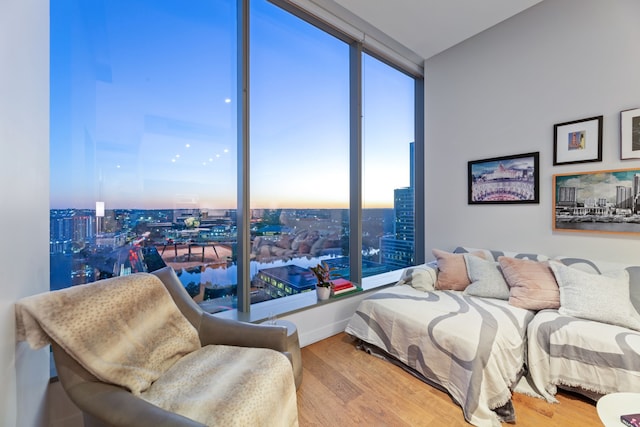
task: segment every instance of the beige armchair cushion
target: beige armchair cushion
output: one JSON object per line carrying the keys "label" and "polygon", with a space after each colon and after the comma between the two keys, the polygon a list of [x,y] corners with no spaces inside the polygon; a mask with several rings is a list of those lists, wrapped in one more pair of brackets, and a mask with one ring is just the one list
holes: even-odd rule
{"label": "beige armchair cushion", "polygon": [[[287,357],[277,351],[261,348],[248,348],[220,345],[210,345],[183,357],[142,394],[141,398],[158,406],[210,426],[260,426],[264,427],[291,426],[297,424],[297,405],[291,365]],[[276,415],[273,408],[278,408]]]}

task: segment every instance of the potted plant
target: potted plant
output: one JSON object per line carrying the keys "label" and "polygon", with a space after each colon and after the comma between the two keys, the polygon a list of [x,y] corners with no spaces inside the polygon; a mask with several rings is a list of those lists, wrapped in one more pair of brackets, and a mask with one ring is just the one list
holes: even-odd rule
{"label": "potted plant", "polygon": [[331,291],[331,278],[330,276],[332,268],[330,268],[326,262],[323,262],[314,267],[310,267],[310,269],[316,277],[317,280],[316,287],[317,296],[319,300],[325,300],[329,298]]}

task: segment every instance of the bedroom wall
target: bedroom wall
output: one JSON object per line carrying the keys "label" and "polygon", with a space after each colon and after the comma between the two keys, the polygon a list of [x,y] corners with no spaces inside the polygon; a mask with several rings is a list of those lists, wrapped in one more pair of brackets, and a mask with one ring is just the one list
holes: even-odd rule
{"label": "bedroom wall", "polygon": [[0,144],[2,151],[0,198],[2,204],[0,219],[0,270],[2,274],[0,300],[0,376],[2,383],[0,390],[0,426],[34,426],[45,425],[45,393],[49,377],[49,362],[47,350],[33,351],[24,343],[17,345],[15,339],[14,302],[22,297],[48,290],[49,282],[48,231],[49,189],[48,129],[49,111],[49,15],[48,0],[2,0],[0,5]]}
{"label": "bedroom wall", "polygon": [[[621,110],[640,107],[640,55],[638,51],[640,4],[637,0],[547,0],[425,62],[426,136],[426,252],[430,257],[433,247],[450,250],[459,245],[519,251],[533,251],[550,255],[564,254],[637,263],[640,252],[640,235],[563,232],[552,231],[552,174],[611,169],[640,168],[640,160],[620,160],[619,118]],[[535,151],[540,151],[540,205],[467,205],[467,161]],[[603,162],[553,166],[553,124],[604,115]]]}

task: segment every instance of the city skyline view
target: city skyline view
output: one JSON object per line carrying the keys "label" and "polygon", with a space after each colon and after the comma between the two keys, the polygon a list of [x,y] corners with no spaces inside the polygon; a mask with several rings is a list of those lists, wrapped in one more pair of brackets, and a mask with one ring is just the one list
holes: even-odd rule
{"label": "city skyline view", "polygon": [[[192,298],[212,312],[236,307],[239,282],[255,303],[310,290],[283,283],[281,288],[255,278],[259,271],[293,265],[304,270],[324,260],[337,265],[343,278],[351,276],[350,244],[361,244],[362,258],[357,275],[367,277],[405,267],[414,263],[414,203],[413,180],[416,79],[363,50],[357,60],[361,65],[361,98],[354,99],[352,42],[317,27],[266,0],[250,0],[247,109],[239,105],[240,83],[236,0],[194,0],[186,3],[175,0],[72,0],[51,2],[50,191],[50,274],[52,290],[108,278],[172,266]],[[361,187],[361,234],[355,240],[350,225],[351,190],[356,179]],[[249,232],[250,259],[238,250],[240,220]],[[248,156],[240,157],[239,121],[247,117]],[[238,197],[249,201],[250,219],[237,213]],[[361,127],[357,151],[353,146],[354,125]],[[249,275],[249,284],[237,264],[240,256]],[[354,101],[362,111],[358,121],[351,112]]]}

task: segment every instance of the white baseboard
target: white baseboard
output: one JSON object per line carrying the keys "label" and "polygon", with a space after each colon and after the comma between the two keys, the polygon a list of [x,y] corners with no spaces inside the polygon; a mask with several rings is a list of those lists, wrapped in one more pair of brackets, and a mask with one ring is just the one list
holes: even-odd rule
{"label": "white baseboard", "polygon": [[303,347],[337,334],[343,332],[349,320],[355,312],[360,302],[365,296],[367,292],[347,297],[344,300],[332,301],[285,316],[280,318],[291,321],[297,325],[300,346]]}

